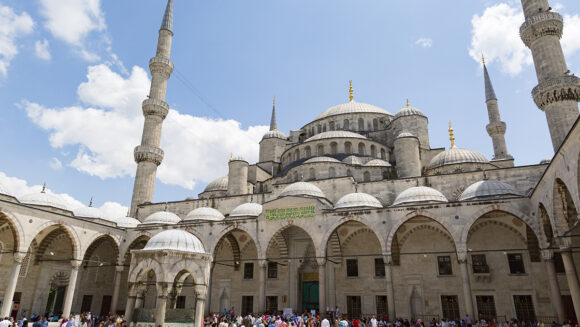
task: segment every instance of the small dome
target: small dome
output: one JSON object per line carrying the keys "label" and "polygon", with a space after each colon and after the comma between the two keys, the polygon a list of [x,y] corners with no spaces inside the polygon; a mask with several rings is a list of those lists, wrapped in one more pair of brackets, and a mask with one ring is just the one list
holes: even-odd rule
{"label": "small dome", "polygon": [[186,216],[184,220],[189,221],[195,220],[216,221],[220,221],[225,218],[223,214],[217,210],[213,208],[207,207],[201,207],[193,210],[189,212]]}
{"label": "small dome", "polygon": [[217,191],[227,191],[228,187],[228,176],[223,176],[214,180],[208,184],[204,190],[204,192]]}
{"label": "small dome", "polygon": [[199,239],[194,235],[183,230],[175,229],[160,232],[151,238],[144,247],[144,250],[173,250],[194,253],[205,253],[203,245]]}
{"label": "small dome", "polygon": [[342,160],[342,162],[351,165],[362,165],[362,162],[360,158],[356,156],[352,156],[352,155]]}
{"label": "small dome", "polygon": [[444,203],[448,202],[445,196],[440,192],[434,189],[429,187],[420,186],[418,187],[412,187],[405,190],[398,195],[394,201],[393,205],[399,205],[413,203],[428,203],[433,202],[440,203]]}
{"label": "small dome", "polygon": [[502,195],[507,195],[522,196],[523,194],[517,190],[510,184],[495,180],[483,180],[475,183],[466,188],[459,197],[458,200],[461,201],[473,199],[478,198],[490,197]]}
{"label": "small dome", "polygon": [[377,200],[374,196],[364,193],[351,193],[341,197],[335,205],[335,209],[346,208],[364,207],[381,208],[383,207],[379,200]]}
{"label": "small dome", "polygon": [[440,153],[435,156],[431,161],[427,169],[432,169],[447,165],[465,163],[488,163],[489,161],[481,154],[475,151],[466,149],[452,148],[448,150]]}
{"label": "small dome", "polygon": [[278,130],[271,130],[265,133],[262,139],[275,138],[283,139],[287,139],[287,136],[282,132]]}
{"label": "small dome", "polygon": [[400,109],[395,115],[395,119],[400,117],[407,116],[416,115],[426,117],[424,113],[420,110],[416,108],[412,107],[407,107]]}
{"label": "small dome", "polygon": [[244,203],[244,204],[237,206],[232,212],[229,216],[230,217],[243,217],[247,216],[256,217],[260,215],[262,213],[263,209],[262,205],[261,205],[257,203]]}
{"label": "small dome", "polygon": [[159,211],[147,216],[143,222],[143,223],[152,224],[176,224],[180,222],[182,222],[181,221],[180,217],[173,213],[168,211]]}
{"label": "small dome", "polygon": [[334,138],[347,138],[368,139],[364,136],[353,132],[345,131],[326,131],[328,132],[323,132],[315,135],[304,141],[307,142],[318,140]]}
{"label": "small dome", "polygon": [[375,114],[392,115],[387,111],[379,107],[372,105],[364,103],[360,103],[355,101],[350,101],[350,102],[338,105],[330,108],[325,111],[316,117],[315,120],[317,120],[331,116],[345,114],[349,114],[368,113]]}
{"label": "small dome", "polygon": [[339,163],[340,161],[334,158],[324,156],[320,156],[318,157],[314,157],[309,159],[304,162],[304,164],[315,163],[321,163],[328,162],[335,163]]}
{"label": "small dome", "polygon": [[115,219],[115,223],[116,222],[118,227],[127,228],[134,228],[141,224],[142,223],[138,220],[132,217],[121,217],[123,218],[119,218]]}
{"label": "small dome", "polygon": [[97,208],[91,206],[87,207],[88,206],[83,206],[72,210],[74,214],[74,215],[78,217],[90,218],[99,219],[106,219],[105,215],[102,211]]}
{"label": "small dome", "polygon": [[317,197],[325,198],[324,193],[316,186],[310,183],[304,182],[296,182],[286,187],[281,193],[279,197],[290,196],[298,196],[303,195]]}
{"label": "small dome", "polygon": [[396,139],[408,137],[415,137],[416,139],[416,136],[408,132],[403,132],[399,134],[396,138]]}
{"label": "small dome", "polygon": [[545,158],[541,160],[540,163],[541,164],[547,164],[551,163],[551,160],[553,159],[549,158]]}
{"label": "small dome", "polygon": [[55,194],[47,193],[44,191],[36,193],[32,193],[24,195],[19,198],[19,201],[26,204],[53,207],[61,209],[68,210],[67,205],[61,197]]}
{"label": "small dome", "polygon": [[380,159],[374,159],[372,160],[371,160],[365,164],[364,165],[364,166],[371,167],[388,167],[392,166],[390,163],[384,160]]}

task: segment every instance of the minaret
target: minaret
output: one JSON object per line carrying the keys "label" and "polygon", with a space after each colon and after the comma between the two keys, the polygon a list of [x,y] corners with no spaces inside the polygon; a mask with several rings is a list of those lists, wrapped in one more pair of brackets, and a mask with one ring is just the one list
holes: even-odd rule
{"label": "minaret", "polygon": [[553,145],[555,152],[559,148],[579,114],[577,101],[580,101],[580,79],[570,73],[567,67],[560,42],[563,30],[563,20],[561,15],[551,11],[547,0],[521,0],[526,20],[520,28],[520,36],[525,45],[531,50],[539,84],[532,91],[532,95],[537,106],[545,112],[547,119]]}
{"label": "minaret", "polygon": [[274,96],[273,101],[273,107],[271,116],[270,129],[268,130],[272,131],[277,130],[276,117],[276,112],[275,108],[276,104],[276,99]]}
{"label": "minaret", "polygon": [[492,140],[494,151],[494,155],[493,160],[513,159],[511,155],[508,154],[504,135],[506,131],[506,123],[501,120],[499,111],[497,98],[493,88],[483,56],[482,55],[482,60],[484,72],[485,96],[489,119],[489,124],[485,127]]}
{"label": "minaret", "polygon": [[169,106],[165,101],[166,97],[167,81],[173,71],[173,64],[170,60],[170,56],[173,33],[173,0],[168,1],[159,34],[156,56],[149,61],[149,65],[152,78],[149,97],[142,104],[143,114],[145,118],[141,143],[134,151],[134,157],[137,167],[130,212],[131,217],[136,217],[137,205],[152,201],[154,192],[157,168],[163,160],[164,153],[160,146],[162,124],[169,111]]}

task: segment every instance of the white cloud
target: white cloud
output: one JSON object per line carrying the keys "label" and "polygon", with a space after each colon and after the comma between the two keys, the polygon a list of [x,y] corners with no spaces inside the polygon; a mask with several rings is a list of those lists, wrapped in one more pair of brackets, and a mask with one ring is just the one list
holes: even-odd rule
{"label": "white cloud", "polygon": [[481,55],[485,54],[486,62],[499,61],[502,71],[514,76],[518,74],[522,71],[524,65],[530,65],[533,63],[531,54],[520,39],[519,34],[519,27],[525,19],[521,9],[509,5],[505,3],[501,3],[485,9],[482,15],[474,15],[472,19],[472,38],[469,53],[472,58],[480,63]]}
{"label": "white cloud", "polygon": [[58,158],[54,157],[49,161],[49,167],[54,170],[62,170],[63,166],[61,161]]}
{"label": "white cloud", "polygon": [[16,14],[12,8],[5,6],[0,6],[0,74],[6,76],[11,62],[18,53],[18,47],[15,42],[17,38],[32,33],[35,24],[33,20],[25,11],[20,14]]}
{"label": "white cloud", "polygon": [[35,53],[38,58],[48,61],[51,60],[51,54],[49,48],[49,41],[45,39],[41,41],[39,40],[35,42]]}
{"label": "white cloud", "polygon": [[[29,186],[27,181],[16,177],[11,177],[0,171],[0,184],[12,195],[18,198],[23,195],[27,194],[40,192],[42,190],[43,186],[39,184]],[[124,217],[127,213],[128,208],[116,202],[105,202],[99,209],[105,213],[107,217]],[[88,205],[77,200],[68,194],[64,193],[57,193],[52,191],[48,186],[45,191],[50,194],[55,194],[62,198],[67,205],[70,210]]]}
{"label": "white cloud", "polygon": [[419,39],[415,41],[415,45],[417,45],[424,48],[431,48],[433,45],[433,40],[430,38],[419,38]]}
{"label": "white cloud", "polygon": [[577,13],[576,15],[564,15],[564,27],[563,36],[561,42],[564,53],[566,56],[570,56],[580,50],[580,17]]}
{"label": "white cloud", "polygon": [[[114,72],[109,66],[102,64],[88,68],[87,81],[78,86],[77,93],[83,105],[60,108],[47,108],[40,104],[24,101],[20,104],[33,122],[50,133],[50,144],[55,148],[73,147],[77,154],[69,165],[80,171],[103,178],[112,178],[134,175],[136,166],[133,160],[133,148],[140,143],[143,124],[141,103],[148,92],[150,83],[146,73],[141,67],[134,67],[127,79]],[[260,138],[267,130],[268,126],[254,126],[244,130],[237,121],[229,120],[219,120],[196,117],[171,110],[163,125],[162,147],[165,152],[165,159],[158,172],[158,178],[162,183],[178,185],[191,190],[197,181],[207,182],[227,172],[227,161],[230,151],[243,156],[250,161],[257,160]]]}

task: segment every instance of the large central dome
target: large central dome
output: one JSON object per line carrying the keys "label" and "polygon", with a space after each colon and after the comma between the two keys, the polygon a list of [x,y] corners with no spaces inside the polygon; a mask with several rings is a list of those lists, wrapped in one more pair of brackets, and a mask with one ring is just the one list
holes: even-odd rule
{"label": "large central dome", "polygon": [[392,115],[387,111],[379,107],[372,105],[364,103],[360,103],[353,100],[347,103],[334,106],[328,109],[316,117],[315,120],[317,120],[328,117],[336,115],[348,114],[357,113],[373,113],[377,114]]}

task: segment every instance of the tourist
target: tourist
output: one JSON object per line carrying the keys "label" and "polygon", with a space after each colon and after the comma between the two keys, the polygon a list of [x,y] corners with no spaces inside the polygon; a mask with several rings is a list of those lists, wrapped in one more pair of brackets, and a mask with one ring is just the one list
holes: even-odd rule
{"label": "tourist", "polygon": [[0,327],[11,327],[12,325],[12,323],[11,318],[7,317],[6,317],[1,321],[0,322]]}

